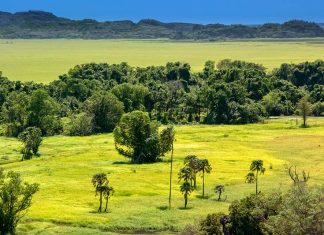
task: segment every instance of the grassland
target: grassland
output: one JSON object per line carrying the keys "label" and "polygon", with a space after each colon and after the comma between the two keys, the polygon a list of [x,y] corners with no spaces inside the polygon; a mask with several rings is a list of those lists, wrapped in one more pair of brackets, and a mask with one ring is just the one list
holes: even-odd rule
{"label": "grassland", "polygon": [[[208,158],[213,166],[212,174],[206,176],[206,184],[208,199],[201,199],[201,180],[198,181],[198,190],[191,195],[189,202],[189,209],[183,210],[183,199],[180,193],[176,174],[173,179],[173,210],[166,210],[168,194],[169,157],[160,163],[143,165],[132,165],[115,151],[112,135],[108,134],[85,137],[72,137],[58,136],[46,138],[40,149],[41,157],[21,162],[19,153],[20,143],[15,139],[0,137],[0,164],[7,170],[19,171],[26,181],[40,183],[40,190],[35,197],[33,204],[19,229],[19,234],[113,234],[113,232],[130,231],[141,233],[152,230],[164,233],[171,233],[179,230],[188,224],[210,212],[227,211],[230,202],[254,192],[254,186],[243,182],[251,161],[255,159],[264,159],[266,172],[260,179],[261,191],[266,192],[277,190],[285,190],[292,184],[286,172],[285,166],[295,164],[301,169],[311,171],[310,185],[320,185],[324,179],[324,119],[320,118],[309,119],[310,128],[300,128],[295,118],[285,118],[274,120],[268,120],[262,124],[236,125],[211,125],[176,126],[175,163],[175,173],[180,169],[184,157],[189,154],[195,154],[202,158]],[[98,198],[95,198],[91,182],[92,175],[98,172],[107,172],[117,193],[112,197],[109,214],[96,214]],[[217,184],[226,184],[226,202],[217,202],[212,188]]]}
{"label": "grassland", "polygon": [[235,41],[203,43],[201,42],[177,42],[158,40],[153,41],[141,40],[134,41],[124,40],[0,40],[0,70],[8,77],[12,80],[30,81],[48,83],[58,78],[58,75],[65,73],[70,68],[77,64],[92,62],[99,62],[118,63],[126,61],[131,65],[136,66],[163,65],[167,62],[172,61],[182,61],[190,63],[194,71],[198,71],[202,69],[205,61],[210,60],[218,61],[227,58],[245,60],[264,64],[269,69],[273,69],[283,63],[296,63],[308,60],[324,59],[324,39],[273,40]]}

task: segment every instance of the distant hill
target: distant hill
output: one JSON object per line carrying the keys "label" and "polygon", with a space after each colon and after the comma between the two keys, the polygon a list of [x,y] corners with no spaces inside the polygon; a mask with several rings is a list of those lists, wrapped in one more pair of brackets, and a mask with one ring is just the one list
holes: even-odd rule
{"label": "distant hill", "polygon": [[263,25],[254,26],[240,25],[209,24],[205,25],[188,23],[164,23],[156,20],[148,19],[142,20],[137,23],[128,20],[122,21],[100,22],[91,19],[79,20],[72,20],[65,18],[58,17],[51,13],[39,11],[29,11],[14,13],[0,12],[0,38],[4,38],[8,39],[15,38],[71,38],[94,39],[115,39],[124,38],[147,39],[166,38],[184,40],[211,40],[243,38],[291,38],[314,37],[324,37],[324,28],[315,23],[298,20],[294,20],[281,24],[268,23]]}

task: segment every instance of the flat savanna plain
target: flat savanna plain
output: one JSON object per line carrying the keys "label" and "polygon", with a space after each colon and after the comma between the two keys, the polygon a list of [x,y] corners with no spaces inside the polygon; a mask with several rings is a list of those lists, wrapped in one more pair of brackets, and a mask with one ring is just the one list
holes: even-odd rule
{"label": "flat savanna plain", "polygon": [[[110,234],[123,232],[128,233],[135,232],[141,234],[151,231],[168,234],[178,231],[187,224],[214,212],[226,212],[230,203],[254,192],[254,185],[244,183],[252,159],[263,159],[266,169],[265,175],[260,176],[260,190],[267,193],[279,190],[286,191],[292,183],[287,173],[286,167],[292,165],[311,172],[310,186],[321,185],[324,179],[324,118],[313,118],[309,120],[310,128],[300,128],[301,120],[288,118],[267,120],[263,123],[244,125],[198,125],[176,126],[175,160],[174,169],[172,210],[167,210],[169,178],[169,154],[161,162],[153,164],[135,165],[129,164],[127,159],[116,153],[112,133],[87,137],[73,137],[57,136],[45,138],[40,150],[41,156],[28,161],[20,161],[20,144],[16,139],[0,137],[0,164],[7,170],[19,171],[27,182],[36,182],[40,184],[40,190],[34,197],[32,206],[18,229],[19,234]],[[184,156],[193,154],[209,159],[213,168],[212,173],[206,176],[206,190],[207,198],[201,200],[201,178],[198,179],[198,189],[189,198],[189,209],[183,210],[183,198],[179,191],[177,172],[182,167]],[[116,191],[115,195],[111,198],[109,213],[97,214],[96,210],[98,205],[91,182],[92,175],[98,172],[108,173],[110,180]],[[227,201],[217,202],[213,189],[216,184],[225,184]]]}
{"label": "flat savanna plain", "polygon": [[270,70],[279,66],[283,63],[296,63],[306,61],[312,61],[318,59],[324,59],[324,39],[319,38],[317,39],[284,39],[254,40],[248,41],[200,42],[177,42],[165,40],[54,40],[0,40],[0,69],[9,79],[13,80],[30,81],[48,83],[58,78],[58,76],[68,71],[68,69],[78,64],[93,62],[104,62],[113,63],[128,62],[130,65],[142,67],[153,65],[163,65],[168,62],[179,61],[190,63],[193,71],[200,71],[207,60],[213,60],[217,62],[223,59],[238,59],[262,64]]}

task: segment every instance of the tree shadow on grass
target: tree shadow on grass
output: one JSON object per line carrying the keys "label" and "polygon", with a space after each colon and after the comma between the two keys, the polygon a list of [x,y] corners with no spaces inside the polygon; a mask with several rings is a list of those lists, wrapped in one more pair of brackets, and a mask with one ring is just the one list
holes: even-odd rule
{"label": "tree shadow on grass", "polygon": [[116,165],[134,165],[134,163],[132,163],[129,161],[116,161],[111,164]]}
{"label": "tree shadow on grass", "polygon": [[194,208],[192,207],[186,207],[188,208],[182,207],[178,207],[179,210],[190,210]]}
{"label": "tree shadow on grass", "polygon": [[160,210],[162,211],[164,211],[168,210],[169,207],[167,206],[160,206],[156,208]]}
{"label": "tree shadow on grass", "polygon": [[204,195],[206,196],[199,195],[196,195],[196,198],[201,199],[208,199],[211,197],[209,196]]}

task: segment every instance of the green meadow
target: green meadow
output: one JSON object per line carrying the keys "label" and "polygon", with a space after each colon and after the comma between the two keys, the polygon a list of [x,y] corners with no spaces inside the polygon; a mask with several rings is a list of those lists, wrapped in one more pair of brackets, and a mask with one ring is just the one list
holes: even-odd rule
{"label": "green meadow", "polygon": [[30,81],[48,83],[58,78],[59,75],[64,73],[77,64],[92,62],[98,62],[118,63],[126,61],[131,65],[140,67],[154,65],[163,65],[167,62],[174,61],[181,61],[190,63],[194,72],[203,69],[205,61],[210,60],[219,61],[223,59],[238,59],[262,64],[270,70],[279,66],[283,63],[296,63],[308,60],[324,59],[324,39],[318,39],[304,39],[280,40],[272,39],[268,40],[236,41],[204,42],[177,42],[165,40],[49,40],[0,40],[0,68],[4,75],[13,80]]}
{"label": "green meadow", "polygon": [[[97,135],[88,137],[75,137],[57,136],[45,138],[40,150],[41,157],[26,161],[21,161],[20,144],[16,139],[0,137],[0,164],[7,170],[20,171],[25,181],[40,183],[40,190],[33,199],[33,203],[26,216],[18,227],[19,234],[107,234],[135,232],[139,234],[154,232],[164,234],[169,234],[179,231],[187,224],[194,222],[212,212],[226,212],[230,203],[254,192],[254,185],[245,183],[245,176],[248,172],[251,161],[257,159],[263,159],[267,171],[260,178],[260,188],[261,192],[285,191],[292,183],[287,173],[286,167],[292,165],[310,172],[310,185],[321,185],[324,179],[324,118],[309,118],[310,128],[300,128],[301,120],[294,117],[266,120],[262,123],[243,125],[198,125],[176,126],[175,161],[174,168],[172,209],[167,211],[169,178],[169,154],[161,163],[138,165],[129,164],[127,159],[116,153],[112,134]],[[201,199],[201,178],[199,177],[197,190],[189,198],[189,209],[183,210],[183,198],[179,191],[177,172],[182,167],[184,156],[194,154],[211,162],[213,169],[210,175],[206,175],[206,190],[207,198]],[[91,181],[91,176],[99,172],[106,172],[116,192],[110,201],[109,213],[103,214],[96,213],[98,202]],[[217,202],[213,189],[218,184],[224,184],[226,188],[227,201]]]}

